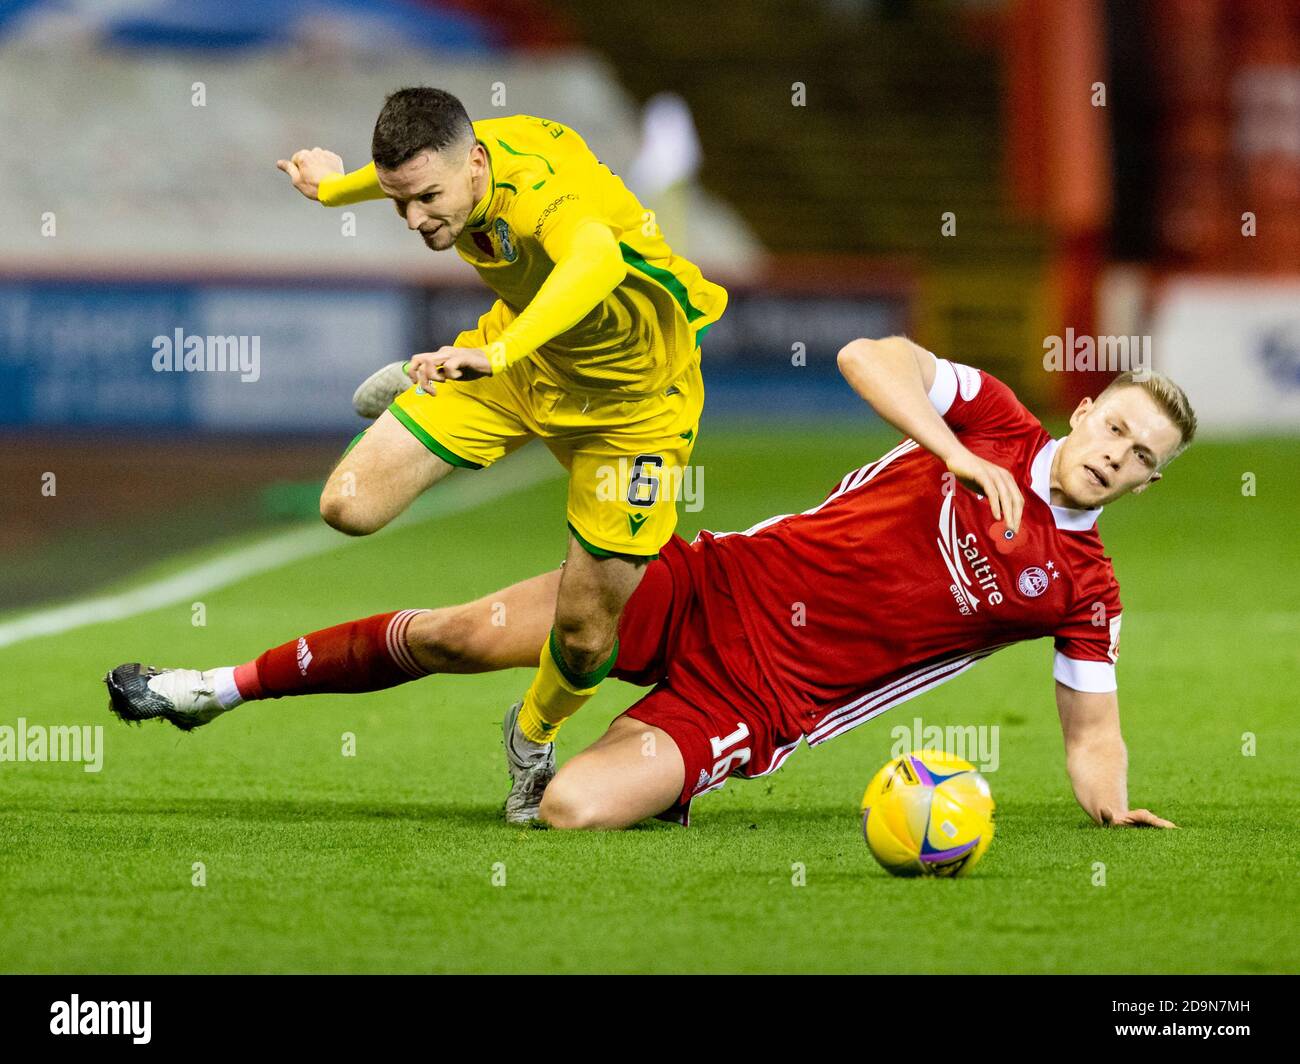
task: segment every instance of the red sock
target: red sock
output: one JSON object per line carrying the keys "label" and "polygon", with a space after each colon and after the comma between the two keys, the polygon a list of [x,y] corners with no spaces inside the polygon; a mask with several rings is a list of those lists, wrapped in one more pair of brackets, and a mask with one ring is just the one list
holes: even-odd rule
{"label": "red sock", "polygon": [[235,668],[234,680],[242,698],[247,701],[291,695],[318,693],[352,693],[382,690],[426,675],[406,644],[406,632],[412,618],[424,610],[406,610],[376,615],[320,630],[266,651],[256,659]]}

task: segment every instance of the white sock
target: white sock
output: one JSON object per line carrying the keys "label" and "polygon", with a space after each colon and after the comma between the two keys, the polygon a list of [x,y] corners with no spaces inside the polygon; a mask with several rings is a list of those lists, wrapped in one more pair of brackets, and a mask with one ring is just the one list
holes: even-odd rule
{"label": "white sock", "polygon": [[240,694],[234,679],[235,668],[231,667],[221,667],[209,671],[204,674],[205,679],[213,689],[215,698],[224,709],[232,709],[241,704],[244,700]]}

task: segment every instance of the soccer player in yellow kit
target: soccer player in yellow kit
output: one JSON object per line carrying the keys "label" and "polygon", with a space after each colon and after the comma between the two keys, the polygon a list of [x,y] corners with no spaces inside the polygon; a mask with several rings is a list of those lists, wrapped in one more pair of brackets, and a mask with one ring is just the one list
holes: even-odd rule
{"label": "soccer player in yellow kit", "polygon": [[408,88],[389,95],[374,127],[371,164],[348,174],[334,153],[313,147],[278,163],[299,191],[329,207],[386,197],[432,251],[454,248],[500,297],[476,325],[447,346],[412,357],[406,368],[412,383],[345,454],[321,493],[321,516],[335,528],[359,536],[379,529],[455,468],[482,469],[538,436],[569,471],[567,515],[570,538],[551,631],[532,684],[505,717],[505,746],[513,783],[505,814],[513,823],[535,820],[544,788],[556,771],[553,741],[560,724],[588,699],[616,663],[618,621],[624,605],[676,525],[676,490],[696,439],[703,400],[699,340],[726,305],[726,292],[666,245],[652,215],[569,127],[524,114],[472,123],[458,99],[436,88]]}

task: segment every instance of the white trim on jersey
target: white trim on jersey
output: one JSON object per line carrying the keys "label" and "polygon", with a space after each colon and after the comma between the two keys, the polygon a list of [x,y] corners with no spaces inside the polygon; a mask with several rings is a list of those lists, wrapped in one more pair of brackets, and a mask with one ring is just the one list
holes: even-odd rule
{"label": "white trim on jersey", "polygon": [[958,391],[958,381],[956,372],[949,360],[936,357],[935,374],[928,396],[933,407],[942,416],[947,414],[956,398]]}
{"label": "white trim on jersey", "polygon": [[898,457],[919,449],[919,445],[912,438],[907,438],[880,458],[860,468],[847,485],[807,512],[814,513],[833,499],[868,482]]}
{"label": "white trim on jersey", "polygon": [[981,389],[982,381],[980,371],[962,363],[957,363],[936,357],[935,377],[928,394],[929,400],[941,417],[946,416],[958,396],[967,401],[974,399]]}
{"label": "white trim on jersey", "polygon": [[1054,679],[1071,689],[1082,692],[1099,693],[1113,692],[1117,690],[1117,683],[1115,665],[1110,662],[1083,660],[1070,658],[1056,650],[1054,655],[1053,672]]}
{"label": "white trim on jersey", "polygon": [[907,701],[953,678],[1002,647],[1012,644],[1000,644],[982,650],[963,653],[936,663],[921,666],[884,687],[866,693],[827,714],[806,737],[811,746],[835,737],[892,707]]}
{"label": "white trim on jersey", "polygon": [[804,740],[803,735],[800,738],[791,743],[776,749],[767,768],[753,775],[738,773],[736,778],[755,779],[771,774],[781,766],[791,753],[793,753]]}
{"label": "white trim on jersey", "polygon": [[[909,437],[879,458],[846,474],[835,491],[819,504],[801,513],[801,515],[811,515],[816,513],[823,507],[840,496],[861,486],[871,480],[890,463],[903,455],[919,449],[919,445]],[[712,533],[714,539],[718,539],[734,535],[752,535],[795,515],[787,513],[768,518],[747,529],[739,531],[727,531]]]}
{"label": "white trim on jersey", "polygon": [[1087,509],[1076,509],[1052,505],[1050,497],[1050,472],[1055,453],[1065,437],[1048,441],[1033,459],[1031,467],[1031,488],[1042,501],[1048,504],[1057,527],[1069,531],[1087,532],[1093,528],[1102,511],[1102,507]]}
{"label": "white trim on jersey", "polygon": [[[1069,531],[1088,531],[1094,527],[1103,508],[1076,509],[1052,505],[1050,495],[1050,470],[1057,449],[1063,439],[1050,440],[1038,453],[1031,462],[1030,481],[1032,490],[1050,509],[1057,527]],[[969,402],[980,390],[979,372],[967,366],[936,357],[935,377],[928,394],[931,404],[941,416],[946,416],[959,394]]]}

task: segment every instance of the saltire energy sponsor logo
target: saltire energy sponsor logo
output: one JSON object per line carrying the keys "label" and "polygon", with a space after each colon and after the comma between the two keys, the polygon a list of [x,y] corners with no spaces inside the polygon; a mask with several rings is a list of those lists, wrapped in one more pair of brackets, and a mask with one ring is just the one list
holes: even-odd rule
{"label": "saltire energy sponsor logo", "polygon": [[978,610],[981,599],[976,593],[976,588],[986,593],[989,605],[996,606],[1003,602],[1003,595],[999,587],[996,574],[987,556],[977,544],[976,534],[971,532],[959,537],[957,528],[953,493],[945,494],[939,517],[939,535],[936,542],[952,579],[950,590],[962,616],[969,616]]}

